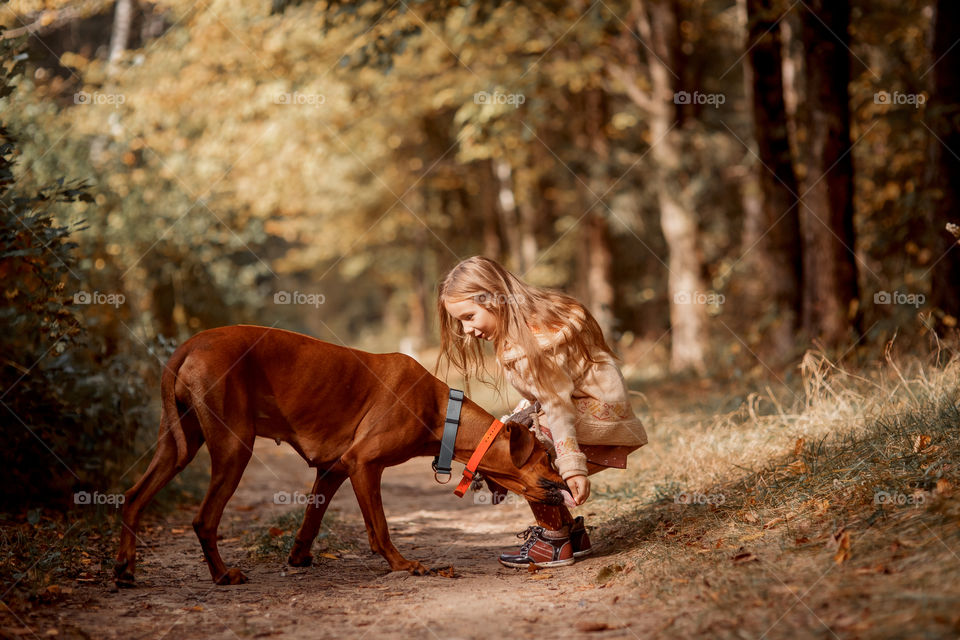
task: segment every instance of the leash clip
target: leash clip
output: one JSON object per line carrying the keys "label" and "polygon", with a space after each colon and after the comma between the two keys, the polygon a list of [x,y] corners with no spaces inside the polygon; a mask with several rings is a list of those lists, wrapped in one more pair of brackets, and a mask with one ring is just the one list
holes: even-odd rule
{"label": "leash clip", "polygon": [[[434,458],[431,464],[432,468],[434,472],[435,480],[438,484],[448,484],[452,476],[452,469],[442,470],[438,469],[439,456]],[[446,475],[447,477],[446,481],[441,481],[439,478],[440,475]]]}

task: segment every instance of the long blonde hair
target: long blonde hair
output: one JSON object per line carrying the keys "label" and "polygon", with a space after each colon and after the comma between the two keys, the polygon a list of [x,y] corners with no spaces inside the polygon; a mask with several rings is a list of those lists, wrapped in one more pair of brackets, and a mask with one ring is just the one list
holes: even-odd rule
{"label": "long blonde hair", "polygon": [[461,323],[446,311],[445,302],[471,300],[493,314],[498,324],[492,341],[499,361],[508,346],[517,346],[528,359],[533,382],[537,388],[554,395],[558,393],[553,382],[561,372],[555,360],[541,347],[531,327],[550,332],[569,328],[569,339],[563,341],[557,348],[565,349],[568,362],[584,359],[597,364],[604,353],[616,359],[596,320],[583,305],[571,296],[556,290],[536,287],[526,283],[495,261],[481,256],[475,256],[459,262],[444,278],[438,288],[437,306],[440,326],[441,350],[434,372],[439,371],[441,361],[445,358],[463,375],[468,388],[470,378],[475,377],[497,390],[501,379],[499,374],[492,380],[486,377],[482,341],[464,332]]}

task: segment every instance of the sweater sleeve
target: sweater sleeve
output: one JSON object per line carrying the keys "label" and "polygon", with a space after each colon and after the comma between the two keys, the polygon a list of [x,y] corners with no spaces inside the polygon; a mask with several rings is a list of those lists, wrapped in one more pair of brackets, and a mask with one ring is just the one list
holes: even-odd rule
{"label": "sweater sleeve", "polygon": [[544,415],[543,420],[551,433],[556,455],[556,464],[561,477],[565,480],[576,475],[587,475],[586,456],[580,450],[577,440],[575,428],[575,410],[573,406],[572,395],[575,389],[574,382],[561,366],[560,377],[555,382],[558,395],[540,399]]}

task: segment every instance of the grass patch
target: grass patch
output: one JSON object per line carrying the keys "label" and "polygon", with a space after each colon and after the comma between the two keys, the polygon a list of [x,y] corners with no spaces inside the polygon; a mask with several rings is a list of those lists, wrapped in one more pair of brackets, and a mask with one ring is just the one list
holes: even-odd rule
{"label": "grass patch", "polygon": [[658,635],[741,637],[904,637],[955,637],[960,630],[960,589],[955,578],[960,564],[960,363],[955,360],[942,369],[928,370],[917,362],[907,374],[892,361],[869,377],[844,372],[818,354],[807,354],[802,385],[795,400],[769,415],[747,410],[742,421],[729,415],[670,417],[671,434],[658,445],[658,456],[635,478],[605,487],[598,549],[609,561],[599,568],[597,580],[634,585],[638,602],[657,603]]}
{"label": "grass patch", "polygon": [[[303,519],[305,509],[300,507],[281,514],[244,536],[244,543],[248,556],[261,559],[270,559],[286,562]],[[328,512],[324,516],[320,529],[311,551],[314,555],[327,554],[333,556],[348,552],[356,552],[359,548],[358,541],[336,531],[342,531],[333,515]]]}

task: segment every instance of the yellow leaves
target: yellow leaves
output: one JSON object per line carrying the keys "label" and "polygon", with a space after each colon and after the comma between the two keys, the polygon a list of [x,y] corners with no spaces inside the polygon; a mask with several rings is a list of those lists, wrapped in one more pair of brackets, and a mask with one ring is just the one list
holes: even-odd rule
{"label": "yellow leaves", "polygon": [[60,64],[66,67],[71,67],[80,71],[84,71],[89,63],[89,59],[82,55],[74,52],[66,51],[60,58]]}

